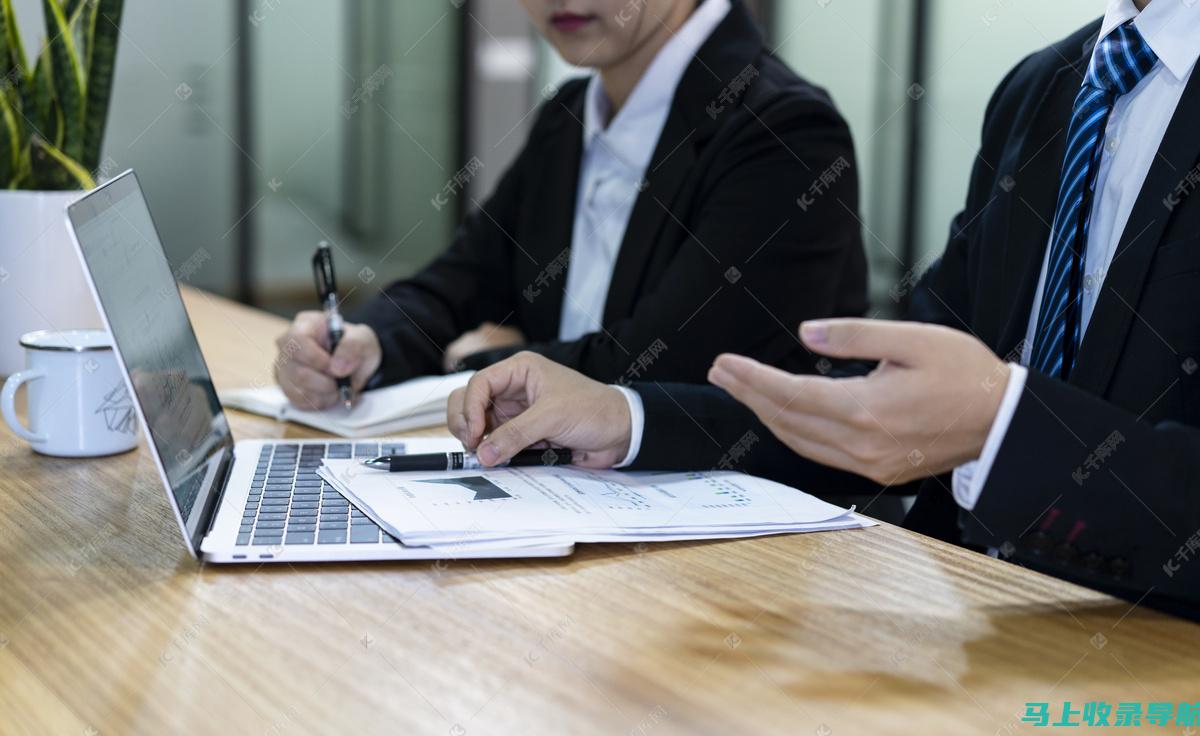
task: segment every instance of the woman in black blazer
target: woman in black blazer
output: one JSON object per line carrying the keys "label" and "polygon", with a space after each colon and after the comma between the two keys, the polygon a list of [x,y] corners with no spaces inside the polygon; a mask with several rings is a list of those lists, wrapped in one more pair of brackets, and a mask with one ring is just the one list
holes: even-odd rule
{"label": "woman in black blazer", "polygon": [[858,315],[866,309],[866,268],[859,227],[857,174],[850,132],[826,93],[800,78],[771,53],[741,0],[522,0],[536,26],[568,62],[596,70],[592,77],[567,82],[541,106],[525,146],[485,203],[465,219],[449,247],[416,275],[385,288],[358,313],[331,357],[322,314],[303,311],[278,343],[287,358],[277,361],[277,378],[292,402],[322,408],[337,402],[334,376],[350,376],[356,390],[456,368],[485,366],[521,349],[533,350],[606,383],[639,380],[701,381],[716,354],[735,351],[793,371],[814,371],[817,361],[797,341],[795,327],[807,318]]}

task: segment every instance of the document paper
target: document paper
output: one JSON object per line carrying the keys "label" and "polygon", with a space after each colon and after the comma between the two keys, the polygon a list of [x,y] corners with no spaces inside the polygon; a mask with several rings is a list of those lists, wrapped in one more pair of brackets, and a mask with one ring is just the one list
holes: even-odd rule
{"label": "document paper", "polygon": [[326,459],[319,472],[327,481],[391,534],[409,545],[455,546],[506,541],[632,542],[722,538],[861,527],[875,523],[846,510],[789,487],[764,479],[729,471],[666,473],[595,471],[570,466],[502,468],[490,470],[392,473],[370,469],[353,459]]}
{"label": "document paper", "polygon": [[441,376],[429,376],[414,379],[395,385],[363,392],[355,397],[354,407],[348,412],[340,405],[321,411],[304,410],[292,405],[277,385],[258,388],[230,389],[218,393],[224,407],[244,410],[281,420],[292,421],[345,437],[371,437],[444,424],[446,420],[446,403],[451,392],[467,383],[473,372],[468,371]]}

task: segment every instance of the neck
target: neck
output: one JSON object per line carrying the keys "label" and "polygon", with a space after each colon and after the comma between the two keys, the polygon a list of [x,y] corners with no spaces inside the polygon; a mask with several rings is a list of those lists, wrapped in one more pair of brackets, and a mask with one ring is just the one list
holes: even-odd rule
{"label": "neck", "polygon": [[1140,11],[1144,10],[1149,4],[1152,0],[1133,0],[1135,7]]}
{"label": "neck", "polygon": [[612,65],[599,69],[601,83],[609,102],[608,123],[615,117],[659,52],[684,24],[696,8],[697,2],[676,3],[669,17],[648,17],[648,11],[643,10],[643,21],[653,24],[653,31],[629,55]]}

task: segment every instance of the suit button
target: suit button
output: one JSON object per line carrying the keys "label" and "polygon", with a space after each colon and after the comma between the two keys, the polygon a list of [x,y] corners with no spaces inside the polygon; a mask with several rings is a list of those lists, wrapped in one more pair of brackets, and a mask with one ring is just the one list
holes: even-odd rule
{"label": "suit button", "polygon": [[1104,560],[1102,556],[1094,552],[1089,552],[1082,557],[1081,563],[1086,570],[1093,573],[1099,572],[1103,564]]}
{"label": "suit button", "polygon": [[1114,557],[1109,562],[1109,570],[1113,577],[1119,579],[1124,577],[1130,570],[1130,563],[1125,558],[1119,557]]}
{"label": "suit button", "polygon": [[1036,555],[1041,555],[1050,550],[1052,545],[1052,541],[1049,536],[1044,532],[1038,531],[1030,535],[1027,543],[1032,553]]}

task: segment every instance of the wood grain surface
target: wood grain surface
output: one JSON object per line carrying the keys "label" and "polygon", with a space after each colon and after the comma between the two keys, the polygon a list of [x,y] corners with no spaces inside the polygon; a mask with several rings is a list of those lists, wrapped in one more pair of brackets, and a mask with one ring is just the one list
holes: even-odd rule
{"label": "wood grain surface", "polygon": [[[743,734],[1004,734],[1052,732],[1020,722],[1026,701],[1200,701],[1200,627],[884,524],[873,529],[713,543],[584,546],[566,560],[233,566],[201,565],[187,555],[146,448],[108,459],[66,460],[36,456],[10,432],[0,435],[0,732],[27,734]],[[189,289],[185,298],[217,384],[228,387],[267,380],[283,320]],[[305,429],[232,412],[238,438],[316,436]],[[1147,728],[1112,732],[1180,732]]]}

